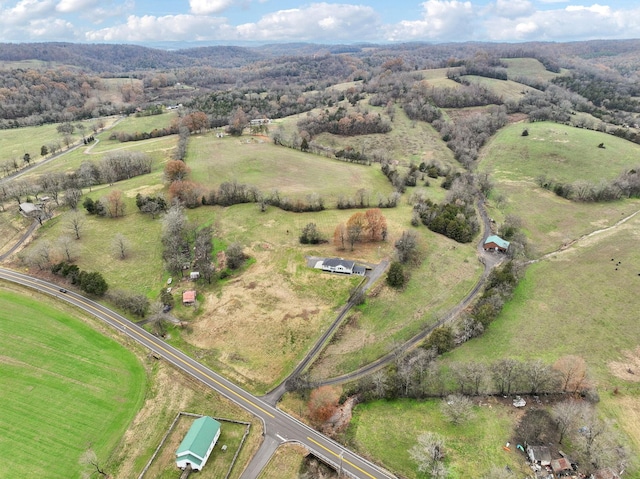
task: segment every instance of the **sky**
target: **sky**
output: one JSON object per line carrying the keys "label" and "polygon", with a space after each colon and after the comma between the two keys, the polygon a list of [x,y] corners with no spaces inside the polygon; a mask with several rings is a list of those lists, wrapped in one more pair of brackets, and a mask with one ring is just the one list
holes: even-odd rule
{"label": "sky", "polygon": [[487,41],[492,42],[569,41],[603,39],[640,38],[640,3],[636,0],[604,0],[601,4],[586,0],[428,0],[423,2],[412,0],[358,0],[339,2],[310,2],[287,0],[0,0],[0,42],[26,42],[59,41],[98,43],[206,42],[229,45],[251,42],[260,44],[286,42],[341,43],[373,42],[378,43],[422,41],[427,42]]}

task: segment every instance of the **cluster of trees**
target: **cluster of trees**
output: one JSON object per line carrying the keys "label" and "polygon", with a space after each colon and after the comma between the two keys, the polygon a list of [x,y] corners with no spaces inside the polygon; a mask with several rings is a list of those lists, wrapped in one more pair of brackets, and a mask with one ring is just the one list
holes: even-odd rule
{"label": "cluster of trees", "polygon": [[439,131],[442,138],[453,152],[456,160],[466,167],[470,169],[478,158],[479,150],[484,144],[497,130],[505,125],[508,120],[505,106],[490,107],[487,112],[481,113],[475,113],[459,119],[455,122],[445,122],[441,120],[437,120],[433,122],[433,126]]}
{"label": "cluster of trees", "polygon": [[65,68],[43,70],[35,69],[21,69],[1,70],[0,75],[0,128],[10,128],[60,122],[71,119],[75,120],[99,115],[102,113],[87,101],[94,89],[101,89],[101,80],[96,76]]}
{"label": "cluster of trees", "polygon": [[592,183],[585,180],[578,180],[572,183],[563,183],[554,181],[548,178],[544,175],[539,176],[536,180],[539,186],[554,192],[557,195],[570,200],[585,202],[598,202],[613,201],[622,198],[635,198],[640,197],[640,166],[621,173],[617,178],[610,181],[601,180],[599,183]]}
{"label": "cluster of trees", "polygon": [[579,69],[574,71],[569,75],[564,75],[553,78],[552,82],[578,94],[587,99],[597,107],[604,107],[611,110],[617,109],[632,112],[640,112],[640,102],[636,99],[640,94],[640,90],[636,82],[630,81],[612,73],[607,73],[601,69]]}
{"label": "cluster of trees", "polygon": [[458,394],[467,396],[490,395],[513,395],[570,394],[583,395],[596,401],[598,397],[588,376],[585,360],[577,356],[564,356],[551,365],[538,359],[523,361],[511,358],[503,358],[487,364],[475,361],[443,364],[437,359],[437,351],[433,347],[429,349],[420,348],[404,356],[400,356],[388,367],[361,379],[353,385],[347,394],[357,394],[361,401],[402,398],[424,399],[430,397],[445,397],[451,394]]}
{"label": "cluster of trees", "polygon": [[95,201],[90,197],[86,197],[83,203],[83,206],[89,215],[108,216],[111,218],[116,218],[124,216],[126,212],[126,204],[124,200],[122,191],[118,190],[113,190],[107,195],[96,201]]}
{"label": "cluster of trees", "polygon": [[146,195],[144,196],[139,193],[136,196],[136,205],[140,212],[152,215],[152,219],[155,219],[156,215],[166,211],[168,207],[167,203],[163,195],[160,194],[156,196]]}
{"label": "cluster of trees", "polygon": [[418,177],[421,172],[415,164],[411,165],[408,172],[404,175],[401,175],[396,166],[391,164],[389,161],[382,161],[381,168],[382,173],[385,175],[394,188],[395,192],[400,193],[400,194],[405,192],[407,186],[416,186]]}
{"label": "cluster of trees", "polygon": [[[210,226],[199,227],[189,224],[183,209],[179,204],[175,204],[167,211],[162,220],[162,233],[161,240],[163,247],[163,258],[166,269],[173,274],[180,274],[182,278],[185,270],[191,268],[200,273],[200,277],[210,283],[214,280],[215,270],[212,254],[213,230]],[[238,266],[239,256],[233,251],[227,254],[227,266],[231,268]]]}
{"label": "cluster of trees", "polygon": [[347,148],[339,150],[335,152],[335,157],[339,159],[343,159],[348,162],[361,164],[370,165],[371,161],[365,153],[354,150],[353,148],[347,147]]}
{"label": "cluster of trees", "polygon": [[108,299],[116,306],[132,314],[141,318],[145,317],[150,307],[150,301],[145,295],[141,294],[132,293],[128,291],[120,290],[113,290],[108,293]]}
{"label": "cluster of trees", "polygon": [[318,244],[325,241],[322,237],[320,232],[317,227],[316,223],[309,223],[303,228],[298,240],[302,244]]}
{"label": "cluster of trees", "polygon": [[71,284],[79,286],[81,290],[89,294],[100,297],[104,295],[108,289],[108,284],[99,272],[87,272],[79,269],[77,265],[66,262],[61,262],[53,265],[51,268],[52,273],[63,276],[71,282]]}
{"label": "cluster of trees", "polygon": [[395,242],[395,260],[391,263],[386,277],[386,281],[388,285],[394,288],[399,289],[403,288],[409,278],[406,269],[408,267],[417,266],[420,262],[420,255],[418,238],[416,233],[412,231],[403,231],[400,238]]}
{"label": "cluster of trees", "polygon": [[[339,209],[367,208],[371,206],[371,192],[362,188],[356,191],[353,197],[349,197],[342,195],[339,196],[337,200],[336,207]],[[375,203],[378,208],[392,208],[396,207],[401,195],[395,191],[388,196],[385,196],[380,193],[378,193]]]}
{"label": "cluster of trees", "polygon": [[378,208],[369,209],[364,212],[356,212],[348,219],[346,223],[340,223],[335,229],[333,238],[333,242],[336,247],[340,249],[345,249],[348,244],[353,251],[355,243],[366,241],[376,242],[381,241],[385,241],[387,236],[387,226],[386,219]]}
{"label": "cluster of trees", "polygon": [[504,305],[512,296],[514,290],[517,285],[520,278],[520,272],[517,264],[513,261],[509,261],[504,264],[492,270],[487,280],[483,293],[463,320],[454,338],[456,345],[480,335],[498,315],[501,311]]}
{"label": "cluster of trees", "polygon": [[159,129],[156,128],[149,132],[135,132],[131,133],[122,131],[110,133],[109,140],[116,140],[120,142],[124,142],[139,141],[171,135],[178,133],[178,129],[171,125],[171,126]]}
{"label": "cluster of trees", "polygon": [[461,243],[470,243],[479,229],[475,210],[472,204],[463,205],[454,203],[443,203],[437,204],[429,199],[423,199],[414,205],[414,221],[417,218],[432,231],[442,234]]}
{"label": "cluster of trees", "polygon": [[344,107],[339,107],[333,111],[326,110],[318,115],[309,115],[299,120],[297,124],[299,131],[306,131],[310,136],[314,136],[324,132],[340,135],[348,136],[378,133],[386,133],[391,131],[391,124],[378,113],[374,113],[357,109],[353,112],[348,112]]}
{"label": "cluster of trees", "polygon": [[[441,111],[436,105],[436,101],[434,97],[436,93],[434,88],[429,88],[427,84],[421,82],[417,82],[404,97],[402,106],[409,119],[423,121],[430,123],[443,117]],[[440,98],[437,100],[442,103]]]}

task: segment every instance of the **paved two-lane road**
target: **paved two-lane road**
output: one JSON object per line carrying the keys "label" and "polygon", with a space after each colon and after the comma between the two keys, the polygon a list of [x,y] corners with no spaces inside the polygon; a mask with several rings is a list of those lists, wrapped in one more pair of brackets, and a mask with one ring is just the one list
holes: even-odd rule
{"label": "paved two-lane road", "polygon": [[[195,378],[261,419],[264,425],[266,440],[275,446],[284,442],[295,442],[304,446],[314,454],[352,477],[363,479],[390,479],[396,477],[363,458],[248,392],[184,354],[117,313],[83,296],[70,291],[61,292],[60,287],[52,283],[0,267],[0,279],[10,281],[62,299],[91,314],[146,347],[184,372]],[[242,477],[248,479],[254,479],[260,471],[245,471]]]}

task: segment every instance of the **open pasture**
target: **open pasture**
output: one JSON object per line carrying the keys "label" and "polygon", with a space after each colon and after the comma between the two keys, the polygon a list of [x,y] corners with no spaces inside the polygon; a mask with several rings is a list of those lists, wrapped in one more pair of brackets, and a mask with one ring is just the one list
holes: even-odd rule
{"label": "open pasture", "polygon": [[71,312],[54,306],[49,298],[20,290],[11,285],[3,285],[0,289],[0,302],[3,306],[0,312],[0,363],[2,415],[0,422],[0,477],[15,477],[21,465],[28,464],[28,475],[32,477],[80,477],[82,468],[78,460],[91,446],[102,464],[114,448],[143,401],[146,383],[145,372],[135,356],[117,343],[74,318]]}
{"label": "open pasture", "polygon": [[111,129],[105,139],[107,140],[105,143],[116,140],[108,140],[108,137],[112,134],[121,132],[131,134],[149,132],[153,131],[155,129],[161,129],[170,126],[173,120],[177,118],[177,114],[176,111],[167,111],[158,115],[141,116],[131,115],[127,116],[120,121]]}
{"label": "open pasture", "polygon": [[516,79],[519,77],[534,79],[538,81],[549,81],[560,74],[548,71],[540,61],[534,58],[504,58],[500,61],[508,65],[507,74],[509,79]]}
{"label": "open pasture", "polygon": [[625,358],[623,352],[636,349],[640,335],[640,324],[637,320],[637,312],[640,308],[640,297],[636,293],[640,285],[640,251],[637,247],[640,236],[640,213],[627,222],[603,232],[585,237],[569,248],[529,266],[512,299],[480,338],[467,342],[449,355],[452,360],[467,360],[488,361],[507,356],[524,359],[541,358],[550,363],[565,355],[583,356],[587,362],[591,375],[601,387],[606,387],[615,381],[610,369],[611,363]]}
{"label": "open pasture", "polygon": [[[391,160],[397,160],[402,165],[407,166],[412,163],[418,165],[422,162],[428,162],[433,161],[444,166],[449,166],[454,169],[459,169],[459,165],[455,161],[452,153],[440,138],[439,134],[430,124],[420,121],[411,121],[400,107],[395,107],[395,114],[392,123],[392,130],[385,134],[376,134],[347,137],[325,133],[320,134],[313,140],[336,149],[342,149],[350,147],[357,151],[363,151],[367,154],[379,153]],[[385,117],[384,109],[367,106],[367,109],[377,111]]]}
{"label": "open pasture", "polygon": [[522,97],[523,97],[526,91],[535,90],[535,89],[526,85],[510,80],[503,80],[478,76],[472,75],[466,75],[463,78],[471,83],[480,85],[486,88],[502,98],[505,101],[517,101]]}
{"label": "open pasture", "polygon": [[492,192],[488,204],[489,214],[499,225],[509,213],[521,219],[523,230],[527,236],[532,257],[536,257],[562,248],[579,238],[596,230],[614,225],[618,221],[640,209],[640,200],[636,199],[599,203],[585,203],[572,201],[559,197],[555,193],[539,187],[530,181],[499,181]]}
{"label": "open pasture", "polygon": [[133,142],[122,143],[107,140],[103,145],[103,139],[108,137],[109,131],[99,135],[100,141],[96,145],[83,146],[25,174],[24,178],[35,177],[50,172],[67,172],[76,171],[84,161],[99,162],[107,152],[141,152],[147,154],[153,159],[152,172],[158,174],[155,181],[161,182],[165,162],[170,158],[171,152],[175,147],[177,139],[175,135]]}
{"label": "open pasture", "polygon": [[[144,184],[124,190],[126,207],[126,215],[118,218],[91,216],[80,206],[78,210],[82,223],[80,240],[74,241],[72,245],[73,259],[82,270],[100,272],[112,288],[129,290],[137,293],[148,294],[155,298],[163,283],[164,270],[161,255],[162,251],[160,242],[161,220],[157,217],[154,221],[150,216],[139,213],[135,204],[135,195],[138,191],[148,194],[158,193],[153,187]],[[73,211],[66,211],[43,225],[37,234],[36,244],[43,241],[49,243],[52,260],[61,262],[65,259],[61,249],[57,245],[58,237],[74,235],[69,226]],[[127,256],[124,260],[120,259],[118,253],[114,248],[114,240],[117,234],[123,235],[129,245]],[[117,183],[114,187],[94,189],[91,195],[96,200],[106,195],[113,189],[120,189],[123,185]]]}
{"label": "open pasture", "polygon": [[404,477],[411,479],[422,477],[417,471],[417,465],[411,458],[408,451],[417,443],[417,437],[424,432],[435,432],[444,438],[446,453],[445,464],[449,472],[448,477],[455,479],[482,477],[495,465],[502,467],[507,465],[523,477],[528,471],[521,454],[514,452],[506,452],[501,448],[511,438],[512,428],[516,418],[514,408],[504,407],[492,400],[491,408],[487,403],[473,408],[475,417],[465,423],[455,426],[446,421],[440,410],[441,399],[434,399],[421,402],[409,400],[375,401],[356,405],[347,435],[363,454],[379,459],[386,467]]}
{"label": "open pasture", "polygon": [[[24,166],[23,159],[26,152],[30,155],[32,163],[36,163],[44,159],[41,155],[41,146],[53,143],[58,143],[64,148],[63,138],[57,131],[57,124],[44,125],[11,129],[0,130],[0,163],[9,160],[16,159],[20,167]],[[80,122],[74,122],[73,125],[81,124],[85,126],[85,136],[91,135],[92,130],[92,126],[93,121],[88,120]],[[81,141],[83,135],[77,130],[71,135],[73,142]]]}
{"label": "open pasture", "polygon": [[307,195],[317,193],[327,199],[327,206],[332,207],[336,199],[341,195],[352,197],[357,190],[361,188],[374,191],[380,191],[387,196],[393,189],[378,167],[353,164],[274,145],[267,138],[235,137],[216,138],[213,133],[199,136],[193,136],[190,140],[186,162],[192,168],[191,179],[211,187],[215,187],[228,180],[255,186],[261,191],[267,194],[276,189],[284,196],[303,198]]}
{"label": "open pasture", "polygon": [[449,70],[449,68],[438,68],[436,69],[420,70],[419,72],[427,83],[427,85],[432,87],[439,88],[449,88],[456,89],[460,87],[460,84],[446,77]]}
{"label": "open pasture", "polygon": [[[611,180],[627,169],[640,165],[640,146],[623,139],[599,132],[546,122],[512,124],[502,129],[489,141],[482,154],[480,169],[491,174],[494,180],[498,182],[502,180],[533,181],[542,174],[551,180],[567,183],[582,180],[597,183],[603,180]],[[524,129],[528,130],[528,136],[521,136]],[[602,143],[604,148],[597,147]]]}

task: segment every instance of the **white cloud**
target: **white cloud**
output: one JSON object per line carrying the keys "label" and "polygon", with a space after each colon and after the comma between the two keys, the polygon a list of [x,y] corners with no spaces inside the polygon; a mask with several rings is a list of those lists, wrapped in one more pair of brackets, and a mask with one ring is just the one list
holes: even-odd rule
{"label": "white cloud", "polygon": [[516,18],[533,13],[534,12],[534,8],[530,1],[526,0],[497,0],[495,4],[495,12],[499,17],[508,18]]}
{"label": "white cloud", "polygon": [[588,7],[582,6],[568,6],[562,9],[539,11],[534,12],[527,16],[510,19],[486,18],[485,25],[489,40],[498,41],[570,40],[579,39],[608,38],[632,38],[640,36],[640,8],[613,11],[610,7],[596,4]]}
{"label": "white cloud", "polygon": [[81,11],[93,6],[98,3],[98,0],[61,0],[56,7],[57,12],[66,13]]}
{"label": "white cloud", "polygon": [[189,15],[170,15],[158,17],[149,15],[141,16],[130,15],[127,19],[127,23],[98,30],[88,31],[85,36],[87,41],[125,41],[136,42],[169,40],[184,41],[191,41],[210,40],[222,38],[229,34],[229,28],[222,19],[213,17]]}
{"label": "white cloud", "polygon": [[190,8],[192,13],[196,15],[203,15],[216,14],[221,12],[231,6],[235,2],[232,0],[189,0]]}
{"label": "white cloud", "polygon": [[54,0],[21,0],[12,8],[0,11],[0,22],[7,25],[18,26],[29,22],[29,21],[49,16],[55,8],[55,4]]}
{"label": "white cloud", "polygon": [[36,39],[38,38],[55,39],[69,41],[77,40],[74,24],[61,19],[42,19],[31,22],[29,30],[32,37]]}
{"label": "white cloud", "polygon": [[414,21],[403,21],[388,28],[387,39],[393,41],[420,40],[463,40],[472,37],[475,27],[477,15],[473,6],[469,1],[463,2],[455,0],[429,0],[421,5],[424,10],[422,19]]}
{"label": "white cloud", "polygon": [[274,41],[283,40],[314,41],[356,41],[374,39],[378,36],[380,26],[380,18],[373,8],[367,6],[343,4],[316,3],[301,8],[282,10],[263,16],[258,22],[245,24],[237,26],[238,38],[242,40]]}

